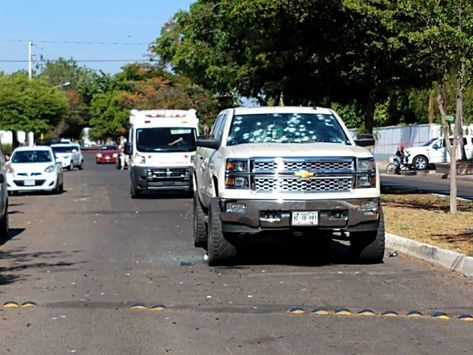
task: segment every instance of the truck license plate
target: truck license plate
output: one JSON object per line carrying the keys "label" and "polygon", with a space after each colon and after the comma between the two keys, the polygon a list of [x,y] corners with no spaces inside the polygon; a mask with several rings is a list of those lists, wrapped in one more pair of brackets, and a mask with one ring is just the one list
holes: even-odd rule
{"label": "truck license plate", "polygon": [[35,180],[25,180],[24,183],[25,186],[35,186]]}
{"label": "truck license plate", "polygon": [[316,211],[306,211],[302,212],[292,212],[292,225],[299,226],[307,226],[318,225],[318,212]]}

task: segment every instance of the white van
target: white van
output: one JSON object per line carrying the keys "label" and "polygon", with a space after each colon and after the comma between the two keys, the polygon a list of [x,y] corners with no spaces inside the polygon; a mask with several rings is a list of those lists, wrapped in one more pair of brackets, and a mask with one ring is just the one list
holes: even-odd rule
{"label": "white van", "polygon": [[[413,165],[418,170],[423,170],[436,163],[442,163],[449,162],[450,158],[443,137],[439,138],[434,138],[420,146],[405,148],[409,156],[406,163]],[[473,136],[467,134],[463,139],[467,159],[473,159]],[[460,150],[457,153],[457,159],[460,159]]]}
{"label": "white van", "polygon": [[129,139],[125,147],[125,154],[129,155],[130,173],[131,182],[130,187],[131,198],[135,198],[145,191],[173,190],[192,191],[193,187],[193,163],[196,147],[196,137],[198,133],[198,120],[195,109],[188,110],[131,110]]}

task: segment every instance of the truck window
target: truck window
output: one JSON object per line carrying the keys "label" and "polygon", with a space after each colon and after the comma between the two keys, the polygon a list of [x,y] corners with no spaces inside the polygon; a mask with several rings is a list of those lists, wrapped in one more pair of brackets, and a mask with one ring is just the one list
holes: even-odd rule
{"label": "truck window", "polygon": [[277,114],[253,114],[234,116],[232,122],[227,144],[232,145],[251,143],[311,143],[320,142],[350,144],[349,139],[342,128],[335,116],[328,114],[300,114],[294,113],[284,114],[279,113]]}
{"label": "truck window", "polygon": [[136,129],[136,147],[138,151],[145,152],[186,152],[195,151],[196,147],[195,142],[196,131],[194,128],[180,127],[160,127],[158,128],[142,128]]}

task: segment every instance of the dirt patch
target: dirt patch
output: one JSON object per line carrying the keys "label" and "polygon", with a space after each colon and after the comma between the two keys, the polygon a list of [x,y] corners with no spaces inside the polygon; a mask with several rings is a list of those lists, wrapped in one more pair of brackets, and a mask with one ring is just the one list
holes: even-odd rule
{"label": "dirt patch", "polygon": [[449,201],[449,197],[444,197],[420,193],[397,193],[397,191],[391,191],[382,195],[382,201],[385,217],[386,228],[387,232],[406,237],[473,256],[473,202],[467,201],[458,201],[458,211],[455,215],[450,213]]}

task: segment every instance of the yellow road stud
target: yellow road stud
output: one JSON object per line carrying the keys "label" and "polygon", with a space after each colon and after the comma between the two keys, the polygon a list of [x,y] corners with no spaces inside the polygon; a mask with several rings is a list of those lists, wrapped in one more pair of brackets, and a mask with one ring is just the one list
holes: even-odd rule
{"label": "yellow road stud", "polygon": [[369,309],[364,309],[360,310],[357,314],[357,315],[364,316],[376,316],[376,313],[373,311]]}
{"label": "yellow road stud", "polygon": [[23,308],[28,308],[33,307],[38,305],[36,303],[31,301],[28,301],[21,304],[22,309]]}
{"label": "yellow road stud", "polygon": [[306,311],[302,308],[298,306],[293,306],[292,308],[291,306],[287,312],[291,314],[304,314],[305,312]]}
{"label": "yellow road stud", "polygon": [[3,304],[3,308],[18,308],[21,306],[17,303],[12,301],[8,301]]}
{"label": "yellow road stud", "polygon": [[353,313],[349,310],[344,308],[338,308],[340,309],[336,309],[334,313],[335,315],[346,316],[351,316],[352,314]]}
{"label": "yellow road stud", "polygon": [[393,311],[386,311],[381,314],[381,315],[385,317],[398,317],[398,313],[397,313]]}
{"label": "yellow road stud", "polygon": [[432,317],[437,319],[448,320],[451,318],[446,314],[442,312],[434,312],[433,314],[432,312]]}
{"label": "yellow road stud", "polygon": [[330,311],[323,307],[315,307],[311,312],[311,314],[316,315],[329,315],[330,313]]}
{"label": "yellow road stud", "polygon": [[465,315],[462,315],[458,318],[461,320],[469,322],[473,322],[473,316],[468,314],[463,314]]}
{"label": "yellow road stud", "polygon": [[142,304],[134,304],[129,307],[129,308],[133,310],[147,310],[148,308],[148,307]]}
{"label": "yellow road stud", "polygon": [[406,317],[413,317],[411,318],[418,317],[423,317],[423,314],[421,312],[417,311],[413,310],[415,311],[411,311],[406,314]]}

